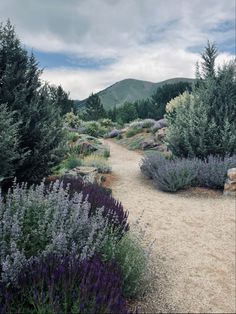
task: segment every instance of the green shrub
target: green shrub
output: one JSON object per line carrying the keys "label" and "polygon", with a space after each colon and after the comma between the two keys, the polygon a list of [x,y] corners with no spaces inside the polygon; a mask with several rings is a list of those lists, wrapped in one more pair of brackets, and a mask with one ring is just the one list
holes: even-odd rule
{"label": "green shrub", "polygon": [[67,136],[68,141],[75,142],[80,138],[80,135],[78,133],[74,132],[69,132],[68,131]]}
{"label": "green shrub", "polygon": [[67,126],[72,128],[76,128],[80,127],[81,123],[81,121],[79,117],[72,112],[68,112],[68,114],[67,112],[64,118],[64,120]]}
{"label": "green shrub", "polygon": [[129,232],[115,245],[111,238],[109,240],[104,246],[102,250],[103,258],[107,261],[114,259],[118,264],[121,270],[121,276],[123,283],[123,289],[125,297],[134,298],[142,295],[146,287],[148,274],[148,266],[147,253],[144,248],[141,244],[141,240],[136,235]]}
{"label": "green shrub", "polygon": [[142,129],[136,128],[133,128],[129,129],[126,133],[126,137],[128,138],[132,137],[137,134],[142,132]]}
{"label": "green shrub", "polygon": [[169,147],[174,154],[179,157],[193,157],[206,158],[210,155],[224,156],[236,154],[236,96],[235,65],[232,61],[215,70],[215,61],[217,53],[215,46],[208,44],[203,54],[202,74],[198,74],[196,85],[192,94],[185,93],[168,104],[166,117],[168,122],[168,127],[166,141]]}
{"label": "green shrub", "polygon": [[103,157],[106,158],[106,159],[110,157],[110,149],[109,148],[105,148],[104,152],[103,153]]}
{"label": "green shrub", "polygon": [[69,170],[70,170],[82,165],[82,161],[76,156],[74,155],[72,155],[68,157],[64,164],[64,167]]}

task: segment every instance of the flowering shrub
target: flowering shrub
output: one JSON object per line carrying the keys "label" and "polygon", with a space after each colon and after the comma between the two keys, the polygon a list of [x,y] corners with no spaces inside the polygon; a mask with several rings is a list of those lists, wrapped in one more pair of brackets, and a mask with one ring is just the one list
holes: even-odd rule
{"label": "flowering shrub", "polygon": [[184,158],[166,159],[163,155],[155,153],[143,159],[141,166],[141,170],[144,174],[153,179],[156,185],[162,190],[172,192],[191,186],[197,186],[215,188],[223,188],[228,169],[236,166],[236,156],[222,158],[218,157],[210,156],[204,160],[196,158]]}
{"label": "flowering shrub", "polygon": [[203,160],[199,161],[196,184],[199,186],[206,187],[221,189],[225,186],[224,185],[227,175],[227,171],[228,169],[236,167],[236,155],[231,156],[233,157],[223,157],[225,158],[219,157],[209,156],[209,157]]}
{"label": "flowering shrub", "polygon": [[82,261],[74,255],[70,255],[63,256],[56,254],[50,254],[37,258],[33,258],[23,270],[18,274],[15,285],[6,285],[0,282],[0,313],[7,313],[11,312],[24,313],[72,313],[128,313],[126,302],[122,294],[122,282],[120,273],[115,262],[104,263],[98,256],[94,256],[91,260],[86,259]]}
{"label": "flowering shrub", "polygon": [[91,206],[90,209],[90,214],[94,213],[97,209],[103,207],[103,213],[102,211],[103,216],[107,218],[108,222],[114,229],[118,229],[120,234],[119,237],[120,237],[130,228],[127,221],[128,217],[128,212],[125,211],[121,203],[116,200],[111,196],[109,191],[95,184],[85,183],[81,180],[76,178],[63,178],[63,185],[65,190],[69,183],[69,192],[72,198],[75,192],[79,193],[82,192],[83,196],[83,200],[87,199]]}
{"label": "flowering shrub", "polygon": [[57,182],[50,187],[50,193],[45,193],[46,188],[44,182],[37,186],[33,186],[27,189],[26,185],[15,185],[12,190],[7,195],[4,203],[1,197],[0,204],[0,267],[2,280],[6,282],[14,281],[18,273],[29,258],[42,254],[55,253],[59,253],[68,254],[73,252],[79,255],[81,259],[92,257],[95,251],[99,251],[101,246],[107,241],[108,233],[108,220],[105,215],[103,208],[92,208],[86,197],[82,193],[73,195],[71,198],[67,190],[63,189],[62,185]]}

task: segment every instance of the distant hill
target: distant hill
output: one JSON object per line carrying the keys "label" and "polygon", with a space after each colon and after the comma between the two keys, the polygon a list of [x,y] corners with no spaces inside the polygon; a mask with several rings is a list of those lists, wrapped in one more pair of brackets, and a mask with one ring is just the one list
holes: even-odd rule
{"label": "distant hill", "polygon": [[[185,78],[175,78],[156,83],[145,81],[133,79],[125,79],[118,82],[97,93],[99,96],[106,110],[112,108],[116,105],[117,107],[121,105],[125,102],[133,102],[137,100],[141,100],[146,99],[152,95],[156,90],[159,86],[160,87],[165,84],[171,84],[179,82],[188,82],[192,83],[195,79]],[[79,107],[83,107],[87,99],[81,101],[77,101]]]}

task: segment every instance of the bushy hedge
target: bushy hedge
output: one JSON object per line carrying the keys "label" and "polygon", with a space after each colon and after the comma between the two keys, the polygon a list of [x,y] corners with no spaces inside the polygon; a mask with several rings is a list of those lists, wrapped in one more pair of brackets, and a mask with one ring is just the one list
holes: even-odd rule
{"label": "bushy hedge", "polygon": [[165,191],[172,192],[192,186],[196,186],[214,188],[219,189],[223,188],[226,178],[228,169],[236,166],[236,156],[221,158],[223,157],[209,156],[204,160],[196,158],[177,158],[171,159],[164,157],[161,153],[156,153],[144,158],[141,165],[141,170],[145,175],[154,180],[155,184],[162,190]]}

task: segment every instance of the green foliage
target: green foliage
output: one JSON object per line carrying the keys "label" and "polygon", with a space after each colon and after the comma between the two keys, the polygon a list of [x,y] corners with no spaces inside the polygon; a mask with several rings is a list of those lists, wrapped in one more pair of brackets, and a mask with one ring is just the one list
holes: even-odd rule
{"label": "green foliage", "polygon": [[138,118],[138,115],[134,104],[126,102],[122,106],[117,109],[116,116],[116,121],[121,124],[127,123],[134,120]]}
{"label": "green foliage", "polygon": [[13,27],[9,21],[4,25],[0,25],[0,80],[1,84],[0,93],[0,104],[7,104],[8,112],[15,112],[13,119],[15,123],[20,122],[18,129],[18,146],[17,150],[20,156],[25,157],[14,160],[13,165],[14,173],[20,180],[37,181],[50,173],[51,167],[58,163],[63,156],[62,144],[63,136],[61,114],[60,108],[56,107],[56,102],[48,85],[42,85],[40,78],[41,71],[33,55],[28,56],[26,50],[22,47]]}
{"label": "green foliage", "polygon": [[64,118],[64,120],[67,126],[73,128],[77,128],[81,125],[81,121],[79,117],[78,116],[73,113],[75,112],[67,112]]}
{"label": "green foliage", "polygon": [[64,167],[69,170],[70,170],[82,165],[82,161],[75,155],[70,155],[67,159],[64,164]]}
{"label": "green foliage", "polygon": [[177,96],[187,90],[192,90],[192,85],[188,82],[176,82],[178,83],[166,84],[158,87],[156,91],[152,96],[151,99],[142,100],[136,101],[132,103],[128,101],[118,108],[114,107],[113,109],[108,111],[108,115],[112,120],[122,124],[127,123],[134,120],[138,118],[143,119],[147,119],[151,118],[157,120],[158,120],[164,117],[166,104],[173,98]]}
{"label": "green foliage", "polygon": [[78,133],[74,132],[68,132],[66,135],[68,141],[72,141],[73,143],[77,141],[80,137],[80,135]]}
{"label": "green foliage", "polygon": [[[196,156],[202,158],[212,155],[219,155],[224,156],[228,154],[233,155],[236,151],[236,93],[235,66],[233,62],[229,62],[216,71],[215,66],[216,50],[215,46],[208,44],[203,54],[202,75],[198,69],[197,82],[192,95],[186,94],[177,98],[171,102],[179,103],[173,112],[168,112],[166,116],[168,123],[168,128],[166,140],[171,150],[176,156],[185,157],[189,156],[192,157]],[[170,102],[166,108],[170,109],[171,105]]]}
{"label": "green foliage", "polygon": [[108,158],[110,157],[110,151],[109,147],[107,147],[104,149],[103,156],[103,157],[107,159]]}
{"label": "green foliage", "polygon": [[59,108],[61,115],[65,115],[65,114],[70,112],[74,110],[76,110],[76,105],[75,107],[74,101],[69,98],[69,94],[65,92],[61,86],[55,87],[57,86],[51,86],[50,88],[55,107]]}
{"label": "green foliage", "polygon": [[145,289],[147,282],[147,278],[144,277],[148,275],[147,270],[148,261],[145,250],[140,243],[142,241],[136,235],[129,232],[130,233],[125,234],[121,240],[115,245],[111,238],[106,242],[102,250],[103,258],[107,261],[114,259],[116,260],[120,268],[123,282],[123,289],[125,297],[132,298],[138,297],[142,294]]}
{"label": "green foliage", "polygon": [[140,245],[140,241],[133,236],[129,233],[122,238],[119,244],[115,253],[115,258],[120,266],[123,280],[123,284],[124,294],[126,297],[133,298],[138,296],[144,291],[145,287],[144,283],[144,279],[145,273],[147,276],[147,264],[148,262],[145,256],[144,249]]}
{"label": "green foliage", "polygon": [[191,91],[192,88],[190,83],[186,82],[177,82],[179,83],[171,84],[166,84],[158,88],[154,94],[152,96],[152,101],[151,99],[152,104],[156,107],[155,114],[155,119],[158,120],[163,118],[164,117],[166,104],[173,98],[177,96],[187,90]]}
{"label": "green foliage", "polygon": [[130,128],[126,133],[126,137],[128,138],[132,137],[137,134],[142,132],[143,130],[139,128]]}
{"label": "green foliage", "polygon": [[82,162],[83,166],[93,167],[97,168],[99,173],[109,173],[111,172],[111,168],[108,162],[104,157],[94,154],[89,156],[88,156],[84,158]]}
{"label": "green foliage", "polygon": [[106,115],[106,113],[104,109],[100,99],[98,95],[92,93],[87,100],[85,106],[86,110],[85,112],[85,116],[86,120],[97,120],[105,117]]}
{"label": "green foliage", "polygon": [[6,105],[0,105],[0,182],[5,178],[14,175],[14,161],[19,158],[18,149],[18,128],[19,124],[14,122],[14,112],[9,112]]}
{"label": "green foliage", "polygon": [[94,137],[101,137],[107,133],[107,131],[106,127],[100,125],[100,123],[96,121],[90,121],[83,123],[83,125],[84,128],[83,133],[87,134]]}

